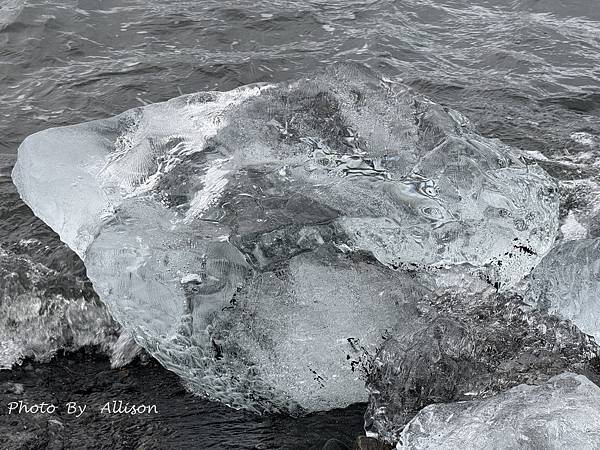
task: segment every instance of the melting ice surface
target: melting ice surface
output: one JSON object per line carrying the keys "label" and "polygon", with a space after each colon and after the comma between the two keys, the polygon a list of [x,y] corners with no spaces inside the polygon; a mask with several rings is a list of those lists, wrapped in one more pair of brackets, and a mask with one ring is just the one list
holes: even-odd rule
{"label": "melting ice surface", "polygon": [[406,86],[380,77],[363,68],[337,66],[315,77],[278,85],[254,85],[227,92],[205,92],[131,110],[113,118],[40,132],[24,140],[12,177],[23,199],[84,261],[96,291],[125,330],[166,367],[179,374],[194,391],[236,407],[293,413],[338,407],[367,399],[359,367],[366,364],[386,334],[412,326],[415,302],[444,290],[507,288],[519,281],[549,249],[558,229],[558,202],[555,182],[539,167],[523,163],[519,151],[477,135],[465,117],[411,92]]}

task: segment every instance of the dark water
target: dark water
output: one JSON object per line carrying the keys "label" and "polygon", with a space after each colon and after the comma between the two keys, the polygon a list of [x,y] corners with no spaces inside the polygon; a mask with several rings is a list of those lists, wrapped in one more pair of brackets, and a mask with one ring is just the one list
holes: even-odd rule
{"label": "dark water", "polygon": [[[0,447],[4,449],[60,448],[87,449],[127,450],[135,448],[162,449],[252,449],[256,450],[277,449],[321,449],[326,441],[332,439],[344,445],[351,446],[354,439],[362,430],[364,405],[356,405],[346,409],[317,413],[299,420],[284,416],[256,416],[248,412],[234,412],[226,406],[191,397],[181,386],[176,375],[166,371],[155,360],[144,363],[136,362],[121,370],[111,370],[107,359],[80,351],[66,356],[59,353],[51,364],[27,363],[11,371],[0,371],[0,396],[2,403],[21,400],[30,405],[43,401],[57,405],[60,413],[50,417],[61,422],[63,426],[55,436],[45,430],[48,417],[0,414]],[[99,412],[105,403],[119,400],[139,405],[150,404],[157,405],[158,415],[106,415]],[[66,415],[64,406],[68,401],[87,406],[85,413],[78,418]],[[24,386],[25,395],[12,395],[1,390],[6,381],[16,381]]]}
{"label": "dark water", "polygon": [[[9,177],[18,145],[28,135],[42,129],[106,117],[143,104],[166,100],[184,93],[206,90],[226,90],[248,83],[296,78],[337,61],[359,61],[393,78],[401,80],[440,103],[459,109],[475,123],[481,133],[522,148],[561,181],[563,232],[585,234],[598,209],[600,150],[600,8],[596,0],[474,0],[274,1],[127,1],[99,0],[32,2],[17,0],[0,0],[0,248],[27,257],[57,272],[58,289],[71,296],[74,282],[88,296],[94,296],[85,279],[83,265],[19,199]],[[310,429],[322,438],[333,429],[355,433],[358,410],[348,411],[348,420],[310,422]],[[240,416],[220,412],[218,419],[207,412],[206,423],[236,421]],[[242,437],[256,422],[234,429]],[[286,429],[273,431],[285,437]]]}

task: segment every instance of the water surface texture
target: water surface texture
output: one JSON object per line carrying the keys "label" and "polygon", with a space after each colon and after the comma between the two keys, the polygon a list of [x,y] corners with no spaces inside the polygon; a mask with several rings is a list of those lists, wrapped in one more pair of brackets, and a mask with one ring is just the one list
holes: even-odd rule
{"label": "water surface texture", "polygon": [[[51,126],[66,125],[110,116],[143,104],[167,100],[181,94],[205,90],[226,90],[257,81],[270,82],[295,78],[336,61],[359,61],[401,79],[436,101],[456,108],[472,120],[480,132],[533,152],[532,157],[549,159],[555,175],[572,182],[596,175],[593,164],[600,141],[600,12],[592,0],[560,1],[463,2],[453,1],[296,2],[126,2],[94,1],[33,3],[3,0],[0,7],[0,117],[1,211],[0,238],[5,246],[15,246],[23,237],[39,239],[53,248],[36,251],[41,262],[57,264],[59,245],[19,201],[7,175],[15,161],[18,144],[28,135]],[[581,191],[595,190],[595,182],[578,182]]]}
{"label": "water surface texture", "polygon": [[[523,0],[347,1],[95,1],[31,2],[0,0],[0,265],[0,304],[15,314],[14,303],[7,306],[6,298],[19,299],[28,311],[50,299],[85,299],[91,307],[64,309],[51,323],[51,345],[45,348],[41,338],[29,346],[14,338],[10,345],[42,359],[57,347],[85,345],[112,345],[116,338],[111,332],[113,324],[104,316],[78,257],[21,202],[10,177],[18,146],[26,136],[43,129],[114,116],[128,109],[190,93],[209,90],[224,91],[255,82],[276,82],[299,78],[336,62],[358,61],[408,85],[437,102],[460,111],[471,120],[480,133],[518,147],[560,181],[560,240],[598,237],[600,122],[600,9],[595,0],[549,1]],[[102,318],[103,334],[95,335],[85,325],[89,317]],[[24,329],[35,329],[36,318],[21,314],[15,320],[28,324]]]}

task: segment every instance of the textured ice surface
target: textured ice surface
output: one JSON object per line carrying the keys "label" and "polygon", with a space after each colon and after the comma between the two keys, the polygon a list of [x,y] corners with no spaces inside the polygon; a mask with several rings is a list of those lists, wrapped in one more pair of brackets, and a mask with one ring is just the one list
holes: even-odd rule
{"label": "textured ice surface", "polygon": [[557,185],[540,167],[523,164],[518,151],[476,134],[464,116],[420,97],[401,84],[385,81],[363,68],[338,66],[312,78],[275,86],[255,85],[230,91],[193,94],[129,111],[110,119],[43,131],[24,140],[12,177],[23,199],[84,259],[90,279],[116,319],[155,357],[182,377],[197,391],[237,407],[294,411],[333,408],[367,398],[357,370],[381,343],[383,334],[405,328],[417,314],[412,305],[433,289],[451,290],[486,283],[502,290],[522,278],[549,249],[557,231]]}
{"label": "textured ice surface", "polygon": [[517,449],[530,450],[545,449],[552,450],[573,449],[590,450],[600,448],[600,388],[582,375],[566,373],[556,376],[539,386],[520,385],[496,396],[484,400],[432,405],[425,408],[407,425],[401,436],[401,441],[397,446],[398,450],[485,449]]}
{"label": "textured ice surface", "polygon": [[574,322],[581,330],[593,336],[600,342],[600,239],[582,239],[562,243],[553,248],[542,260],[531,274],[526,300],[528,304]]}
{"label": "textured ice surface", "polygon": [[593,340],[570,323],[537,311],[526,313],[518,296],[493,295],[488,297],[460,295],[456,297],[446,297],[430,303],[429,308],[420,307],[422,313],[412,326],[386,340],[372,363],[367,382],[370,394],[368,407],[365,415],[367,431],[390,443],[397,442],[404,425],[422,408],[430,404],[487,397],[522,383],[538,384],[557,374],[567,371],[586,373],[593,367],[593,358],[599,355],[598,347]]}

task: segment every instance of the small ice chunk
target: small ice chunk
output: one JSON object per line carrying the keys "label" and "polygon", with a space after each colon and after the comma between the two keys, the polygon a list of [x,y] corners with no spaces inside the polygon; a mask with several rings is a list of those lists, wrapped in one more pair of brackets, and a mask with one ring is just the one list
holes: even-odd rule
{"label": "small ice chunk", "polygon": [[530,305],[571,321],[584,332],[593,336],[600,342],[600,305],[598,301],[600,294],[600,238],[573,240],[561,243],[552,249],[542,260],[530,275],[529,285],[525,301]]}
{"label": "small ice chunk", "polygon": [[523,448],[532,449],[600,449],[600,388],[582,375],[563,373],[552,378],[540,386],[520,385],[498,395],[482,400],[430,405],[421,410],[405,427],[396,446],[396,450],[415,450],[420,449],[437,450],[458,448],[466,450]]}

